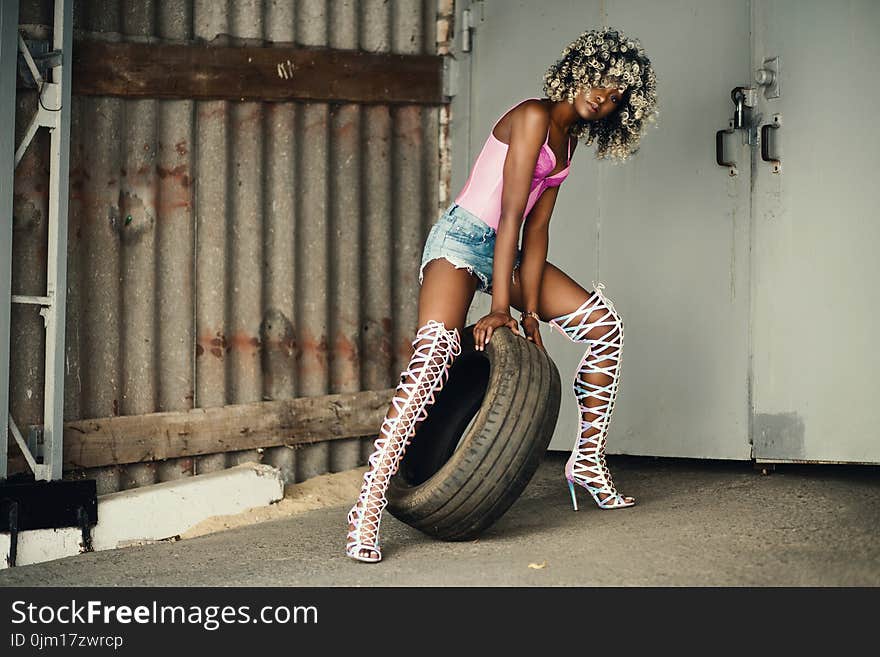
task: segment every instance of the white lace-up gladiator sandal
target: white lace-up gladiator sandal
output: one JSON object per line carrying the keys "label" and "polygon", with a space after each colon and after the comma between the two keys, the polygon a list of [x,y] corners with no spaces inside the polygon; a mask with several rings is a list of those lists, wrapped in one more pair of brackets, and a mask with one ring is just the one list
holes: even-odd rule
{"label": "white lace-up gladiator sandal", "polygon": [[[578,508],[574,486],[575,482],[587,490],[601,509],[613,509],[634,506],[635,499],[618,494],[605,461],[605,447],[609,424],[618,389],[623,343],[623,323],[610,300],[603,295],[604,284],[593,282],[594,294],[573,312],[551,319],[549,323],[574,342],[590,344],[579,365],[572,384],[579,407],[580,421],[574,447],[564,469],[575,512]],[[587,380],[587,374],[605,374],[612,380],[605,385],[598,385]],[[597,340],[586,336],[597,327],[609,327]],[[588,406],[586,402],[591,398],[598,401],[598,405]],[[601,368],[598,362],[611,361]],[[596,416],[593,420],[586,419],[588,414]],[[596,433],[584,436],[592,428]]]}
{"label": "white lace-up gladiator sandal", "polygon": [[427,418],[428,408],[434,403],[435,395],[445,384],[454,358],[461,353],[460,335],[457,328],[448,331],[443,322],[429,320],[418,331],[412,343],[414,351],[407,369],[401,375],[401,381],[391,401],[396,415],[387,414],[381,426],[379,436],[374,443],[375,450],[368,460],[370,466],[364,476],[364,482],[357,502],[348,514],[348,523],[354,527],[349,530],[346,554],[359,561],[378,562],[381,558],[378,536],[382,512],[387,504],[386,493],[390,479],[396,473],[405,450],[415,432],[416,424]]}

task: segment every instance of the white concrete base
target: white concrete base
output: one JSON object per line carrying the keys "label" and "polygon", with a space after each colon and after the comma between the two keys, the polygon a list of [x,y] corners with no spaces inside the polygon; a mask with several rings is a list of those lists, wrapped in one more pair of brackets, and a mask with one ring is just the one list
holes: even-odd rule
{"label": "white concrete base", "polygon": [[[79,554],[82,537],[82,531],[77,528],[62,528],[58,529],[32,530],[19,533],[18,538],[16,565],[23,565],[42,562]],[[9,533],[0,533],[0,569],[7,568],[11,544]]]}
{"label": "white concrete base", "polygon": [[[178,536],[205,519],[213,516],[235,514],[250,508],[264,506],[283,498],[284,485],[280,470],[264,464],[244,463],[229,469],[110,494],[98,497],[98,524],[91,530],[94,550],[103,550]],[[81,531],[77,528],[22,531],[18,537],[17,565],[43,562],[81,553]],[[0,568],[6,568],[10,545],[9,533],[0,533]]]}

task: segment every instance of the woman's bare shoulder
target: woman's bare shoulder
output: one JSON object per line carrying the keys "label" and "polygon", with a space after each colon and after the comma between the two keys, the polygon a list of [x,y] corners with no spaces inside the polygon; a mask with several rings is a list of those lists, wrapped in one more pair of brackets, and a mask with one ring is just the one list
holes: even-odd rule
{"label": "woman's bare shoulder", "polygon": [[494,134],[497,139],[509,144],[513,126],[516,125],[518,130],[523,130],[528,134],[542,137],[549,126],[550,117],[549,108],[539,99],[528,99],[508,111],[499,121],[495,128]]}

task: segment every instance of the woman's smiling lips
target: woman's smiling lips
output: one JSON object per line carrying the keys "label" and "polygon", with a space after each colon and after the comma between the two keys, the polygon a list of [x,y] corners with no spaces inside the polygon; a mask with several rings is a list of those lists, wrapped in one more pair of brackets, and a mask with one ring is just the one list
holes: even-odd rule
{"label": "woman's smiling lips", "polygon": [[589,101],[587,101],[588,106],[593,112],[597,112],[598,110],[598,105],[595,104]]}

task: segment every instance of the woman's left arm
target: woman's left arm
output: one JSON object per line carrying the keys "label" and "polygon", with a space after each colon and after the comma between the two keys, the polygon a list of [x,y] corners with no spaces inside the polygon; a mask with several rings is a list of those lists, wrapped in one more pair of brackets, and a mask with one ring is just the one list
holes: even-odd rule
{"label": "woman's left arm", "polygon": [[524,223],[523,232],[523,242],[520,269],[520,280],[522,292],[523,311],[538,311],[539,299],[542,277],[548,251],[549,235],[549,223],[558,193],[559,187],[549,187],[543,192],[535,204]]}
{"label": "woman's left arm", "polygon": [[[540,299],[540,292],[549,244],[549,224],[558,194],[560,186],[546,188],[533,207],[524,223],[523,232],[522,258],[520,266],[520,280],[522,293],[523,311],[537,311]],[[521,321],[526,338],[543,347],[537,320],[531,317],[524,317]],[[578,144],[575,140],[569,156],[573,156]]]}

